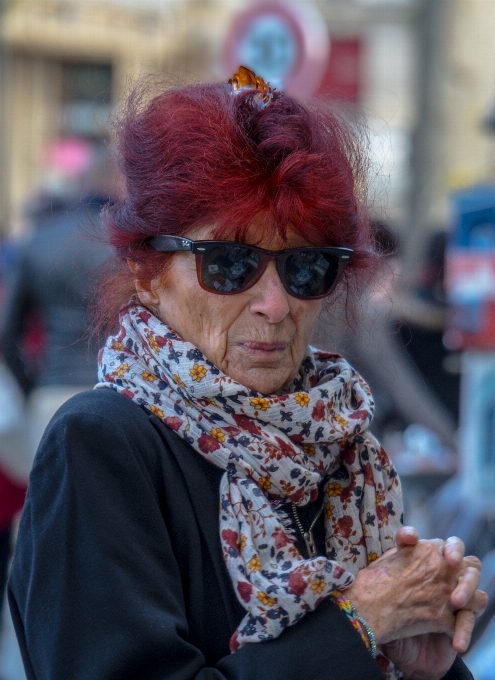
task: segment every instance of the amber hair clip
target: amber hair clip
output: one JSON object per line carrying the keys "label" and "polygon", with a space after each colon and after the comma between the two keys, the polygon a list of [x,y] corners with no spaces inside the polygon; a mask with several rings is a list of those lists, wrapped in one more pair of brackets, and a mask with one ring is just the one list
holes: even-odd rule
{"label": "amber hair clip", "polygon": [[264,79],[257,75],[251,70],[241,65],[238,71],[228,82],[232,87],[232,94],[236,94],[245,91],[254,91],[256,96],[253,98],[262,110],[270,105],[273,99],[275,88],[272,88]]}

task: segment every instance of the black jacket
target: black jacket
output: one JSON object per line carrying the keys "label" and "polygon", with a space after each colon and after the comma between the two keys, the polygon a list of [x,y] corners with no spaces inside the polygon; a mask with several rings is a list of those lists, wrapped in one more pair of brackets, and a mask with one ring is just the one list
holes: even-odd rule
{"label": "black jacket", "polygon": [[[113,390],[104,389],[75,396],[58,411],[43,437],[33,468],[11,574],[9,600],[29,680],[287,680],[383,680],[383,675],[348,620],[332,602],[326,601],[274,641],[248,644],[232,655],[228,650],[229,639],[246,612],[237,600],[223,561],[218,527],[219,481],[224,472],[206,461],[154,416]],[[459,660],[448,675],[449,680],[472,677]]]}

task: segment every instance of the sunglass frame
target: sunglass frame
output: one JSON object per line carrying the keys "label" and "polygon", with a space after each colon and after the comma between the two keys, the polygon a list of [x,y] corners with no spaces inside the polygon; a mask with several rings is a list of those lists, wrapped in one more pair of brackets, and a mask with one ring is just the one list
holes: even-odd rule
{"label": "sunglass frame", "polygon": [[[196,257],[196,266],[199,285],[208,292],[220,295],[234,295],[245,291],[254,286],[261,277],[270,261],[275,260],[277,270],[284,289],[293,297],[304,300],[313,300],[325,298],[332,293],[339,281],[347,264],[352,260],[354,250],[344,247],[305,247],[276,251],[271,251],[247,244],[231,241],[216,241],[212,240],[196,241],[183,237],[168,235],[160,235],[147,239],[147,243],[157,252],[192,252]],[[216,247],[225,247],[227,246],[244,247],[252,250],[260,255],[260,261],[256,272],[247,285],[234,291],[221,291],[208,287],[203,283],[202,266],[203,255],[208,251]],[[293,253],[315,251],[319,253],[327,253],[338,258],[338,265],[335,278],[328,292],[316,296],[298,295],[291,289],[286,277],[284,265],[287,258]]]}

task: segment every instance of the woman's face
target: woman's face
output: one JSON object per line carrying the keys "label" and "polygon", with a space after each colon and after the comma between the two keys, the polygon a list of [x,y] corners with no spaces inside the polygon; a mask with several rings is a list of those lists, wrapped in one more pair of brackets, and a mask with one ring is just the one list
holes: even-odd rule
{"label": "woman's face", "polygon": [[[164,282],[154,281],[147,285],[137,280],[136,287],[141,301],[156,312],[160,319],[176,331],[185,340],[196,346],[215,366],[242,385],[265,394],[276,393],[296,375],[322,306],[322,300],[300,300],[288,294],[282,286],[274,261],[270,262],[259,281],[249,289],[234,295],[224,296],[204,291],[198,283],[194,254],[187,252],[173,254]],[[276,250],[307,246],[300,236],[292,235],[286,243],[278,239],[250,242],[265,249]],[[190,238],[201,241],[212,238],[212,228],[200,228],[186,235]]]}

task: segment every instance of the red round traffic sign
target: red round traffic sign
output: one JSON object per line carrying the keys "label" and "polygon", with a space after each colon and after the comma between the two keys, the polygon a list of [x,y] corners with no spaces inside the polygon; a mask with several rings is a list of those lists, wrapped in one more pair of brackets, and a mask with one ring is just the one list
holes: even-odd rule
{"label": "red round traffic sign", "polygon": [[282,0],[264,0],[251,5],[235,16],[228,30],[223,48],[222,63],[226,77],[231,77],[241,64],[251,69],[278,89],[282,89],[292,96],[303,99],[309,97],[317,90],[328,63],[330,44],[328,29],[323,18],[310,2],[282,2]]}

